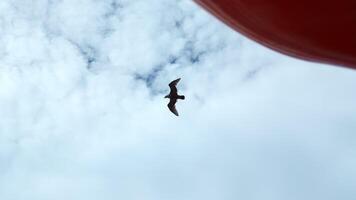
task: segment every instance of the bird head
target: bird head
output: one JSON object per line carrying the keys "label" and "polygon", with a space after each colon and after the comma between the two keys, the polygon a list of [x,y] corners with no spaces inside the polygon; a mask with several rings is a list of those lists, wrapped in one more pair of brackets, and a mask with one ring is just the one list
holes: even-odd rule
{"label": "bird head", "polygon": [[163,98],[169,98],[169,95],[167,95]]}

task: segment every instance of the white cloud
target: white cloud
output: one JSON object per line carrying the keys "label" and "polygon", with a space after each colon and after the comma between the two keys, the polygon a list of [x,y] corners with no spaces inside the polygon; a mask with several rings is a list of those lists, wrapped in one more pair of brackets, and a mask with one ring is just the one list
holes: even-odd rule
{"label": "white cloud", "polygon": [[[356,71],[300,61],[277,54],[250,41],[226,27],[190,1],[145,0],[125,1],[68,0],[58,1],[15,1],[5,0],[0,2],[0,84],[0,199],[12,200],[31,199],[275,199],[353,199],[356,174],[355,146],[356,114],[355,99]],[[168,82],[182,76],[179,89],[187,98],[176,105],[181,115],[178,119],[169,112],[163,97],[168,90]]]}

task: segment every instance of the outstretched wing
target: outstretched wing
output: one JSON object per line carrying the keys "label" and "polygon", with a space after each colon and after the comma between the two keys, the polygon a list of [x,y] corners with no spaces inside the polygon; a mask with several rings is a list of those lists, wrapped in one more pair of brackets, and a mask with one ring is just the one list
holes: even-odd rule
{"label": "outstretched wing", "polygon": [[171,98],[170,101],[167,106],[168,106],[169,110],[177,116],[179,116],[178,111],[176,109],[175,104],[177,101],[177,99],[175,99]]}
{"label": "outstretched wing", "polygon": [[169,84],[170,90],[171,88],[171,93],[177,93],[177,90],[176,86],[178,82],[179,82],[181,78],[179,78],[175,80],[170,83]]}

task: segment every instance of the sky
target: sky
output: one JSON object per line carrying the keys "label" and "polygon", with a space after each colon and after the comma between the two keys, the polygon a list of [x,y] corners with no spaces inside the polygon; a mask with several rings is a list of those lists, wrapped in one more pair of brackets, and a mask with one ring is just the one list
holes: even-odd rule
{"label": "sky", "polygon": [[[356,70],[302,61],[279,54],[256,43],[235,32],[189,0],[1,0],[0,8],[0,200],[7,200],[161,200],[238,200],[300,200],[333,199],[354,200],[356,195]],[[178,91],[187,98],[177,102],[178,118],[167,109],[168,100],[163,98],[169,91],[168,83],[179,77]]]}

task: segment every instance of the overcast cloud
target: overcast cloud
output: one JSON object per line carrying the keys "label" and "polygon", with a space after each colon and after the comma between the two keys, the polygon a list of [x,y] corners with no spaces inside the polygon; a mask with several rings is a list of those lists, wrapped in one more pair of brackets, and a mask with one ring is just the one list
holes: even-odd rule
{"label": "overcast cloud", "polygon": [[[189,0],[0,0],[0,200],[155,200],[159,199],[196,200],[277,200],[356,199],[356,71],[337,67],[300,61],[273,52],[249,40],[230,29]],[[183,78],[178,86],[180,92],[186,96],[186,100],[176,103],[181,116],[177,118],[166,108],[167,100],[163,98],[168,92],[168,82],[179,77]]]}

